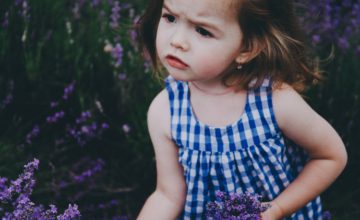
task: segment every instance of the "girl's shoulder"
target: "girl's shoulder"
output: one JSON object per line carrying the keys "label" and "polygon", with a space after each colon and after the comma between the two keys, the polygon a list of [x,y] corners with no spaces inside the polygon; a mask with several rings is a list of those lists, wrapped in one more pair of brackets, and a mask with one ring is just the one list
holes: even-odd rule
{"label": "girl's shoulder", "polygon": [[163,133],[167,136],[170,137],[170,112],[168,96],[166,89],[164,89],[158,93],[152,101],[148,109],[147,116],[147,121],[149,130],[150,129],[156,129],[158,133],[159,132]]}
{"label": "girl's shoulder", "polygon": [[280,128],[285,127],[301,118],[311,118],[316,113],[297,91],[293,87],[286,83],[279,84],[274,84],[272,87],[272,100],[275,117],[278,124]]}

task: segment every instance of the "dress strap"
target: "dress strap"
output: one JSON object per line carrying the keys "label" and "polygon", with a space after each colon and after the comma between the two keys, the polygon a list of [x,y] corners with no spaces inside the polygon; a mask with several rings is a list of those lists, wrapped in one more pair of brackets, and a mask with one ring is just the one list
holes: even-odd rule
{"label": "dress strap", "polygon": [[275,118],[272,96],[272,80],[269,78],[265,78],[261,85],[257,88],[249,90],[248,93],[248,97],[250,109],[250,117],[258,118],[262,118],[262,125],[273,134],[278,134],[280,131],[279,127]]}
{"label": "dress strap", "polygon": [[183,145],[181,138],[182,130],[184,129],[183,126],[186,125],[188,119],[185,111],[187,110],[187,86],[185,82],[179,81],[175,79],[171,76],[168,76],[165,80],[165,84],[168,95],[170,107],[171,136],[176,145],[180,147]]}

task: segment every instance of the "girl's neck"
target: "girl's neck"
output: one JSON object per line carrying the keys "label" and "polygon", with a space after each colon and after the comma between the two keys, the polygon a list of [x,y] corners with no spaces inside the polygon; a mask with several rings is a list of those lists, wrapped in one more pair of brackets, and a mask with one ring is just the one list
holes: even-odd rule
{"label": "girl's neck", "polygon": [[222,96],[228,94],[235,91],[233,87],[226,87],[218,89],[210,89],[210,87],[206,88],[201,86],[202,85],[196,84],[198,83],[194,81],[190,81],[191,85],[198,91],[206,95],[213,96]]}

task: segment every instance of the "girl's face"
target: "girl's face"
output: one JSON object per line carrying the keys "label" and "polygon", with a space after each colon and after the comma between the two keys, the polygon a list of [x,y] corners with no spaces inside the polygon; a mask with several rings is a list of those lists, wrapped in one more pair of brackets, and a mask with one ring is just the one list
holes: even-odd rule
{"label": "girl's face", "polygon": [[162,64],[175,79],[185,81],[192,81],[196,80],[205,81],[220,80],[223,75],[235,60],[240,62],[240,52],[242,35],[236,16],[235,10],[231,8],[231,0],[222,1],[218,0],[164,0],[162,15],[159,22],[156,39],[157,54]]}

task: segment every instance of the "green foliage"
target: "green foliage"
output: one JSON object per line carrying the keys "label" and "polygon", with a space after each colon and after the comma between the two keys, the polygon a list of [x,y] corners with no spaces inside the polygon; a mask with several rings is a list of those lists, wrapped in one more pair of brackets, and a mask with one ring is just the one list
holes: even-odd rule
{"label": "green foliage", "polygon": [[[120,2],[118,27],[111,27],[113,9],[116,3],[110,4],[106,1],[100,1],[99,5],[93,6],[90,2],[74,1],[19,1],[18,5],[13,1],[1,1],[0,22],[8,12],[8,26],[0,28],[0,62],[1,70],[0,81],[1,87],[0,100],[4,100],[10,95],[10,102],[1,106],[0,113],[0,176],[15,177],[25,161],[35,157],[40,159],[42,167],[37,174],[38,183],[34,193],[35,202],[54,203],[64,206],[70,202],[76,202],[80,207],[83,217],[92,216],[101,217],[132,214],[137,212],[141,204],[154,185],[154,172],[153,151],[148,136],[146,122],[146,112],[152,98],[161,88],[160,84],[153,80],[150,72],[145,66],[131,33],[136,16],[139,12],[138,5]],[[81,133],[91,128],[95,124],[97,130],[91,135],[82,134],[83,144],[70,134],[70,127]],[[117,43],[124,49],[122,58],[113,56],[111,52],[103,51],[106,45],[115,47]],[[91,172],[99,158],[105,162],[101,172]],[[81,123],[76,122],[82,112],[91,112],[91,117]],[[55,116],[58,112],[63,112],[63,116],[50,123],[47,119]],[[86,171],[90,172],[85,180],[75,180],[82,174],[87,175]],[[40,132],[29,135],[37,124]],[[103,124],[110,125],[108,129],[99,129]],[[115,65],[116,59],[122,60],[121,66]],[[29,7],[24,8],[23,2],[27,2]],[[73,90],[68,88],[73,84]],[[108,205],[111,200],[114,205]]]}

